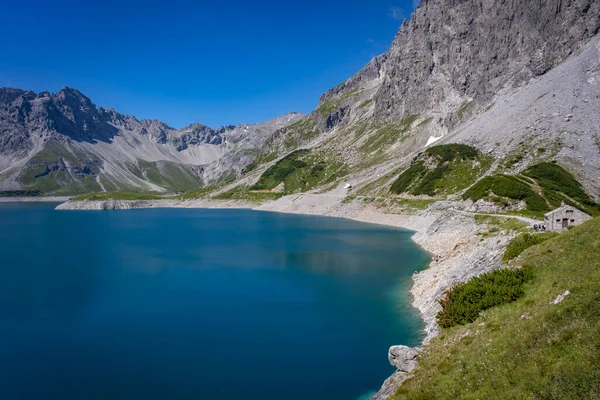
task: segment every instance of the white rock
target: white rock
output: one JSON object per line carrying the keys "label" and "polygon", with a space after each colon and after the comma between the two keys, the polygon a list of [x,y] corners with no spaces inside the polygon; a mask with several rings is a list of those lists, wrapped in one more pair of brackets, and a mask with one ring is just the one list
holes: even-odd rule
{"label": "white rock", "polygon": [[549,304],[554,305],[556,305],[562,302],[570,293],[569,289],[568,291],[567,289],[563,294],[559,295],[555,300],[549,303]]}

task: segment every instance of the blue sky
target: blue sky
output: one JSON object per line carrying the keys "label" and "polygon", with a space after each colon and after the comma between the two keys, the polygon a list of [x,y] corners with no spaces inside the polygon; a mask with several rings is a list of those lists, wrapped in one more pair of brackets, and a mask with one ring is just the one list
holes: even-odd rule
{"label": "blue sky", "polygon": [[0,85],[40,91],[56,91],[65,86],[74,87],[90,97],[98,106],[111,107],[139,118],[157,118],[179,128],[195,121],[212,126],[263,121],[291,111],[311,112],[324,91],[340,83],[360,69],[373,57],[388,49],[404,17],[409,17],[416,4],[416,0],[306,0],[297,2],[228,0],[224,1],[143,1],[31,0],[5,3],[2,7],[0,32]]}

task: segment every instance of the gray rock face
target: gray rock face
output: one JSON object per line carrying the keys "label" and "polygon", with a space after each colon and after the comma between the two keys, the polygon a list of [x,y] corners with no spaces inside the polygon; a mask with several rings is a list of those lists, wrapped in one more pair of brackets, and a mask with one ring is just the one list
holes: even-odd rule
{"label": "gray rock face", "polygon": [[[384,68],[386,77],[376,97],[376,116],[384,118],[394,113],[415,114],[434,107],[456,96],[485,103],[507,85],[519,85],[550,70],[597,33],[600,26],[600,2],[593,0],[536,0],[514,1],[478,0],[426,0],[417,10],[409,22],[404,24],[393,43]],[[450,126],[456,124],[457,120],[449,119]]]}
{"label": "gray rock face", "polygon": [[417,366],[417,359],[418,353],[415,349],[404,346],[392,346],[389,350],[388,356],[390,363],[398,369],[394,374],[385,381],[379,391],[373,396],[371,400],[384,400],[390,398],[398,388],[408,377],[411,371],[413,371]]}
{"label": "gray rock face", "polygon": [[32,92],[9,88],[0,88],[0,109],[5,115],[4,119],[15,125],[21,126],[25,131],[44,131],[57,134],[76,141],[83,141],[94,142],[99,141],[108,142],[122,130],[134,132],[151,137],[155,143],[164,144],[169,144],[180,151],[194,145],[209,144],[217,145],[223,143],[223,136],[235,127],[222,127],[215,129],[199,124],[193,124],[185,128],[177,130],[158,120],[138,120],[134,117],[121,114],[112,109],[97,108],[90,99],[77,90],[67,87],[54,94],[43,92],[36,94]]}
{"label": "gray rock face", "polygon": [[393,121],[407,115],[416,115],[434,109],[460,111],[461,115],[442,113],[443,124],[448,130],[459,124],[462,116],[473,112],[488,104],[503,88],[519,86],[553,68],[578,49],[600,30],[600,3],[596,0],[535,0],[513,1],[481,0],[424,0],[410,19],[402,25],[388,52],[374,59],[362,70],[341,85],[328,91],[321,99],[321,103],[367,87],[374,82],[378,87],[373,97],[374,107],[373,118],[382,121]]}
{"label": "gray rock face", "polygon": [[389,350],[388,357],[391,365],[395,367],[400,371],[405,372],[410,372],[416,368],[417,364],[417,359],[418,353],[416,349],[405,346],[392,346]]}

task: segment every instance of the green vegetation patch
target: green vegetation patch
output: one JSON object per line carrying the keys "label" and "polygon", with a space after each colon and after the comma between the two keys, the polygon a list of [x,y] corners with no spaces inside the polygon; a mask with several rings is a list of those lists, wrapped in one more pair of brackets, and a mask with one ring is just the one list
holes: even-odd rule
{"label": "green vegetation patch", "polygon": [[391,188],[391,192],[398,194],[400,194],[408,191],[410,187],[414,182],[422,177],[428,170],[425,165],[424,161],[418,161],[415,163],[400,175],[398,179],[392,184]]}
{"label": "green vegetation patch", "polygon": [[253,190],[269,190],[273,189],[286,179],[290,175],[298,170],[308,166],[308,164],[299,159],[303,156],[309,153],[309,150],[304,149],[300,149],[289,154],[267,169],[261,176],[258,182],[250,188]]}
{"label": "green vegetation patch", "polygon": [[478,150],[470,146],[462,144],[447,144],[443,145],[434,146],[429,148],[424,152],[428,155],[432,157],[436,157],[438,161],[442,163],[452,161],[458,158],[464,160],[473,160],[477,158],[479,154],[480,154]]}
{"label": "green vegetation patch", "polygon": [[490,167],[492,161],[487,157],[483,156],[477,149],[461,144],[449,144],[436,146],[427,149],[424,153],[420,154],[410,167],[400,175],[398,179],[391,186],[390,191],[395,194],[409,193],[413,195],[426,195],[433,196],[443,193],[453,193],[465,189]]}
{"label": "green vegetation patch", "polygon": [[334,181],[339,177],[345,175],[346,171],[344,165],[336,159],[330,154],[311,152],[310,150],[303,149],[292,152],[283,158],[270,167],[262,174],[257,183],[249,189],[253,191],[257,191],[272,190],[283,182],[285,193],[295,193],[309,190],[321,185],[330,183]]}
{"label": "green vegetation patch", "polygon": [[369,99],[360,104],[358,108],[361,109],[369,107],[373,102],[373,99]]}
{"label": "green vegetation patch", "polygon": [[148,161],[137,159],[138,171],[135,171],[135,168],[131,168],[136,175],[141,175],[143,180],[144,179],[154,184],[169,190],[176,191],[183,191],[192,190],[198,187],[201,183],[200,179],[192,172],[192,166],[185,165],[167,161],[148,162]]}
{"label": "green vegetation patch", "polygon": [[598,206],[587,194],[584,190],[580,182],[576,180],[574,176],[560,166],[554,163],[540,163],[526,169],[522,175],[535,179],[538,183],[545,191],[547,197],[555,198],[553,206],[559,206],[561,200],[564,200],[563,194],[576,201],[589,211],[595,213],[599,211]]}
{"label": "green vegetation patch", "polygon": [[326,117],[332,113],[340,108],[342,100],[341,98],[332,98],[324,101],[320,103],[316,110],[321,116],[322,117]]}
{"label": "green vegetation patch", "polygon": [[525,201],[528,211],[536,213],[543,213],[560,206],[563,201],[568,204],[594,214],[600,213],[600,209],[585,192],[579,182],[569,173],[561,167],[553,163],[541,163],[528,168],[522,175],[506,175],[500,174],[483,178],[469,189],[463,196],[464,199],[471,199],[475,201],[484,198],[505,206],[509,205],[511,201]]}
{"label": "green vegetation patch", "polygon": [[248,201],[260,204],[269,201],[277,200],[283,196],[283,193],[257,192],[252,190],[246,186],[240,185],[230,190],[213,197],[214,199],[223,200],[241,200]]}
{"label": "green vegetation patch", "polygon": [[530,280],[532,276],[531,269],[524,268],[522,269],[504,269],[495,271],[478,276],[463,284],[458,285],[449,290],[440,302],[443,308],[437,315],[439,325],[444,328],[448,328],[458,325],[463,325],[475,321],[481,312],[493,307],[511,302],[523,296],[524,292],[524,283]]}
{"label": "green vegetation patch", "polygon": [[469,189],[463,196],[464,199],[469,199],[477,201],[483,198],[494,200],[493,194],[505,198],[517,201],[523,201],[527,204],[527,209],[531,211],[548,211],[549,207],[544,198],[534,191],[530,184],[526,183],[514,176],[508,175],[495,175],[483,178]]}
{"label": "green vegetation patch", "polygon": [[42,193],[38,190],[1,190],[0,193],[0,197],[34,197],[42,195]]}
{"label": "green vegetation patch", "polygon": [[219,189],[219,185],[210,185],[203,187],[188,191],[178,196],[182,200],[190,200],[210,197],[210,194]]}
{"label": "green vegetation patch", "polygon": [[436,202],[436,200],[422,199],[397,199],[396,204],[404,208],[416,210],[424,210],[428,208],[432,204]]}
{"label": "green vegetation patch", "polygon": [[360,146],[360,151],[364,153],[380,152],[380,153],[385,151],[387,147],[405,138],[405,134],[410,131],[411,128],[415,121],[419,118],[419,114],[412,114],[405,117],[396,123],[385,124],[373,127],[374,134],[373,132]]}
{"label": "green vegetation patch", "polygon": [[496,236],[513,232],[524,232],[529,229],[529,224],[526,223],[516,218],[489,215],[479,214],[474,216],[475,223],[487,226],[489,230],[477,234],[480,236],[485,237]]}
{"label": "green vegetation patch", "polygon": [[266,164],[275,160],[281,155],[295,150],[301,146],[310,142],[317,137],[321,133],[317,125],[317,121],[311,116],[307,116],[286,127],[281,129],[273,136],[268,138],[262,150],[249,150],[249,155],[253,157],[254,161],[244,168],[242,173],[246,174],[252,171],[262,164]]}
{"label": "green vegetation patch", "polygon": [[27,163],[18,178],[25,190],[36,190],[44,194],[62,195],[84,193],[92,191],[100,191],[101,187],[96,180],[99,169],[100,162],[91,156],[73,149],[63,148],[56,144],[48,143],[33,157]]}
{"label": "green vegetation patch", "polygon": [[461,121],[464,117],[466,113],[470,112],[473,106],[474,106],[474,102],[472,101],[467,101],[463,103],[457,112],[457,116]]}
{"label": "green vegetation patch", "polygon": [[164,199],[167,197],[162,197],[158,195],[146,193],[115,192],[96,192],[92,193],[88,193],[77,196],[71,199],[73,201],[94,201],[117,200],[153,200]]}
{"label": "green vegetation patch", "polygon": [[[431,341],[419,356],[419,365],[395,395],[395,399],[590,399],[600,398],[600,269],[597,264],[600,257],[600,219],[596,218],[531,248],[521,255],[521,261],[533,273],[533,278],[522,286],[524,294],[515,301],[484,310],[473,323],[443,329],[441,335]],[[555,304],[555,300],[568,290],[570,294]]]}
{"label": "green vegetation patch", "polygon": [[507,262],[516,258],[520,255],[527,249],[533,246],[537,245],[558,235],[558,233],[550,232],[545,233],[533,234],[524,233],[512,239],[508,245],[506,250],[503,256],[503,261]]}

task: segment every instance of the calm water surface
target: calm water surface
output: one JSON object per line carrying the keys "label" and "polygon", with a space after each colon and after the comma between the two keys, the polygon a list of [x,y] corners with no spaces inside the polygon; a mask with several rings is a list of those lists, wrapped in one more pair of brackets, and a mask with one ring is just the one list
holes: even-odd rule
{"label": "calm water surface", "polygon": [[0,399],[220,399],[353,400],[377,388],[393,371],[387,360],[387,348],[394,344],[416,345],[420,341],[422,325],[408,295],[411,274],[422,267],[428,256],[409,240],[410,232],[339,219],[288,215],[241,210],[204,210],[160,209],[105,212],[83,211],[53,211],[54,204],[0,204]]}

